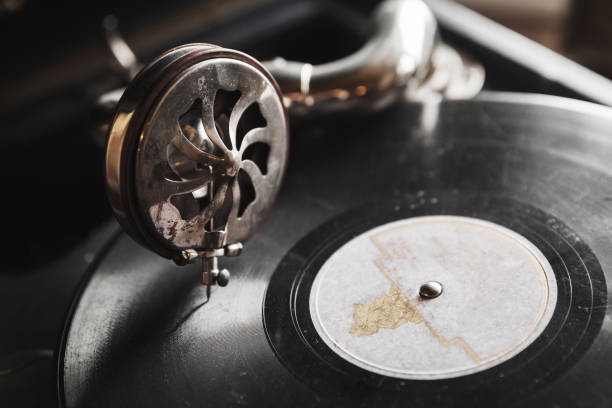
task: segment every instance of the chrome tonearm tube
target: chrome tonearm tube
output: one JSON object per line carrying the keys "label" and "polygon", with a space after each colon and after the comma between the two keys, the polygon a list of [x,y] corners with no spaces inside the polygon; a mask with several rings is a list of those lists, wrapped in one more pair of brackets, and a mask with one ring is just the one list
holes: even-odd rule
{"label": "chrome tonearm tube", "polygon": [[425,3],[420,0],[386,0],[375,10],[373,17],[373,31],[369,40],[356,52],[338,60],[318,65],[285,60],[281,57],[263,63],[276,79],[284,93],[286,104],[292,115],[304,116],[349,111],[367,111],[380,110],[399,100],[422,100],[433,94],[456,99],[471,98],[479,92],[484,82],[484,70],[478,64],[463,57],[453,49],[440,41],[434,16]]}

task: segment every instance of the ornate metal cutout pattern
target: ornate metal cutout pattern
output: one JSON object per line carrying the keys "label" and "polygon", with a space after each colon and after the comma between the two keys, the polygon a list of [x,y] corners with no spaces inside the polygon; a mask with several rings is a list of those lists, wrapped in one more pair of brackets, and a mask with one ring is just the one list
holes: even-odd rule
{"label": "ornate metal cutout pattern", "polygon": [[208,249],[247,239],[254,231],[269,209],[277,193],[286,161],[287,139],[286,120],[280,97],[268,79],[254,67],[237,60],[220,58],[201,62],[184,73],[169,87],[150,116],[139,146],[136,179],[137,194],[154,228],[161,237],[177,248]]}

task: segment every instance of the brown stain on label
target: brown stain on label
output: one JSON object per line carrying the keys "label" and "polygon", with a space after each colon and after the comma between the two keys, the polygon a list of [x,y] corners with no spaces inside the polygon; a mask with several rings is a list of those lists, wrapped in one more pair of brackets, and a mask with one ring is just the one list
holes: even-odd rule
{"label": "brown stain on label", "polygon": [[[383,256],[373,261],[378,269],[391,285],[389,293],[364,304],[355,304],[353,314],[354,324],[348,332],[355,337],[368,336],[377,333],[381,328],[390,329],[395,329],[407,323],[424,324],[441,346],[446,347],[459,346],[471,360],[478,364],[483,361],[462,337],[455,337],[450,340],[446,339],[435,330],[431,323],[427,321],[419,311],[401,291],[398,285],[385,269],[384,262],[393,256],[377,241],[377,237],[390,230],[386,230],[369,237],[371,241]],[[404,228],[400,226],[392,229]]]}
{"label": "brown stain on label", "polygon": [[381,328],[394,329],[406,323],[420,323],[424,322],[424,318],[414,305],[403,294],[397,285],[393,284],[390,289],[388,294],[384,295],[373,300],[362,304],[355,304],[353,316],[354,320],[354,324],[349,332],[355,337],[370,335],[377,333]]}

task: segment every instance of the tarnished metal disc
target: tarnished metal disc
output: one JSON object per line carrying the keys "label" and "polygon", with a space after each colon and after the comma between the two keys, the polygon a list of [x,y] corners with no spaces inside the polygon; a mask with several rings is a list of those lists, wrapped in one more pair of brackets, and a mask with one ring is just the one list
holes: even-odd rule
{"label": "tarnished metal disc", "polygon": [[107,183],[112,204],[121,222],[135,238],[161,255],[171,258],[184,249],[207,250],[246,240],[256,230],[275,200],[286,165],[288,142],[287,120],[280,92],[275,82],[266,70],[250,57],[238,52],[207,45],[191,45],[169,51],[146,68],[135,79],[123,96],[112,126],[107,155]]}

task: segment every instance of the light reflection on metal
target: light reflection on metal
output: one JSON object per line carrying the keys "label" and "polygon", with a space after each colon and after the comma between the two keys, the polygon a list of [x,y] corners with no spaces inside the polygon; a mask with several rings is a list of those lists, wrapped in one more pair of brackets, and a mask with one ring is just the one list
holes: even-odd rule
{"label": "light reflection on metal", "polygon": [[[373,33],[369,41],[353,54],[332,62],[316,65],[277,58],[264,64],[278,81],[284,93],[292,102],[286,104],[292,114],[302,116],[310,116],[341,111],[352,111],[356,110],[369,111],[381,109],[403,98],[414,99],[415,94],[406,93],[406,89],[417,89],[431,74],[433,69],[432,58],[436,49],[440,45],[435,19],[426,4],[420,0],[386,0],[376,10],[373,17]],[[455,66],[455,70],[461,71],[463,66]]]}
{"label": "light reflection on metal", "polygon": [[442,97],[446,99],[469,99],[475,97],[481,90],[484,84],[485,76],[485,72],[483,67],[465,55],[460,54],[457,50],[441,42],[435,49],[431,59],[432,67],[432,71],[430,75],[415,88],[407,90],[406,98],[410,100],[423,101]]}
{"label": "light reflection on metal", "polygon": [[111,15],[104,17],[103,24],[107,44],[113,56],[116,63],[127,79],[132,79],[141,68],[141,65],[132,50],[119,32],[117,19]]}

